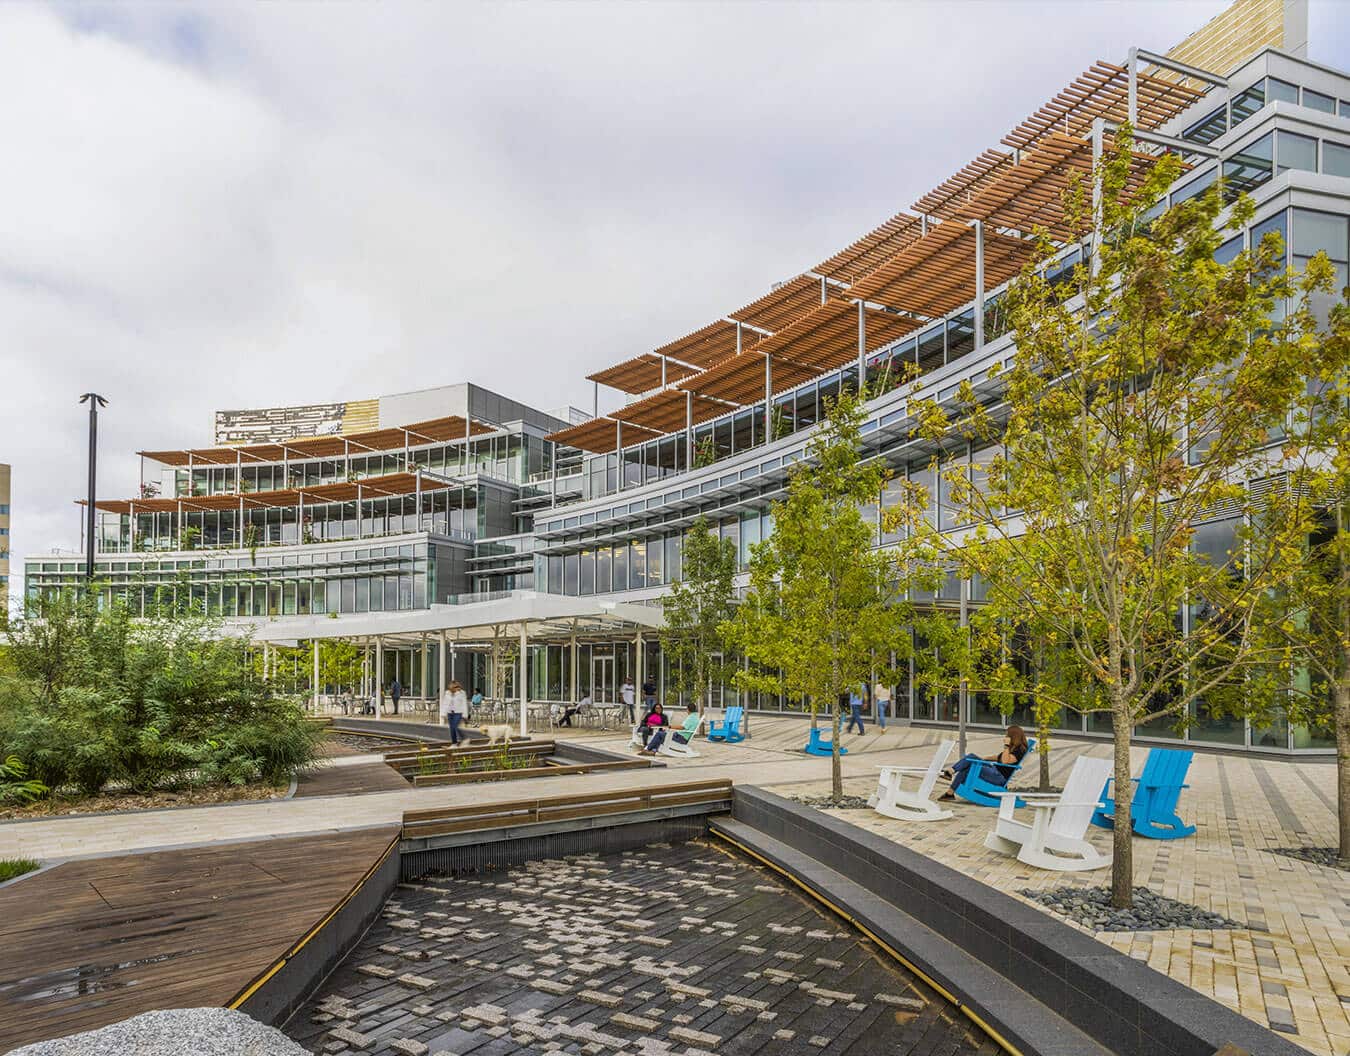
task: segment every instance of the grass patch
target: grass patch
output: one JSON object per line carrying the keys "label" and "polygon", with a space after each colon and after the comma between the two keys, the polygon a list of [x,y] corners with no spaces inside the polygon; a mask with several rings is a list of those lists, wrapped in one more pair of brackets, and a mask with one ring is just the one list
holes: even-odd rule
{"label": "grass patch", "polygon": [[38,869],[39,863],[33,859],[19,858],[17,859],[0,859],[0,883]]}

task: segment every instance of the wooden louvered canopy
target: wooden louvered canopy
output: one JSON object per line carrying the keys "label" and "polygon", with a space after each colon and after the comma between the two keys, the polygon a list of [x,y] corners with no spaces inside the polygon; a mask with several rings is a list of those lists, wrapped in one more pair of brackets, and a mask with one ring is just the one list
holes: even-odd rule
{"label": "wooden louvered canopy", "polygon": [[697,368],[651,353],[644,354],[588,376],[587,379],[629,394],[639,394],[682,379],[698,372]]}
{"label": "wooden louvered canopy", "polygon": [[[447,416],[398,427],[385,428],[340,436],[336,435],[305,437],[279,442],[164,451],[143,451],[138,454],[162,464],[175,467],[219,465],[234,465],[238,462],[250,463],[338,457],[348,453],[400,451],[406,443],[417,444],[445,442],[466,437],[466,424],[463,416]],[[470,436],[491,432],[495,427],[474,421],[467,427]]]}
{"label": "wooden louvered canopy", "polygon": [[656,355],[676,359],[700,368],[705,368],[735,352],[736,346],[736,328],[734,324],[725,320],[717,320],[682,338],[654,350]]}
{"label": "wooden louvered canopy", "polygon": [[[687,416],[691,411],[693,424],[699,424],[733,409],[727,403],[696,393],[690,393],[677,389],[668,389],[612,412],[609,417],[624,421],[626,430],[629,425],[636,425],[664,434],[684,428],[687,422]],[[755,359],[760,357],[747,354],[736,358]],[[706,372],[698,377],[709,376]]]}
{"label": "wooden louvered canopy", "polygon": [[916,202],[913,207],[921,213],[930,216],[944,216],[956,204],[964,200],[968,200],[989,184],[999,170],[1013,163],[1013,155],[1007,151],[986,150],[978,157]]}
{"label": "wooden louvered canopy", "polygon": [[[729,318],[760,330],[775,332],[816,308],[821,302],[819,280],[806,275],[801,275],[780,284],[771,292],[730,314]],[[742,343],[746,346],[746,336],[743,326]]]}
{"label": "wooden louvered canopy", "polygon": [[850,285],[874,269],[920,236],[921,224],[919,217],[900,212],[844,249],[817,265],[811,271],[836,282]]}
{"label": "wooden louvered canopy", "polygon": [[625,446],[651,439],[661,433],[633,423],[623,423],[611,417],[602,416],[549,435],[547,439],[559,444],[597,453],[614,452],[621,437]]}
{"label": "wooden louvered canopy", "polygon": [[[1128,116],[1128,71],[1125,67],[1099,60],[1061,92],[1003,137],[1002,142],[1010,147],[1025,149],[1039,142],[1051,131],[1082,138],[1090,131],[1093,121],[1099,117],[1122,123]],[[1138,128],[1155,129],[1179,114],[1203,96],[1203,92],[1168,78],[1136,71],[1136,107]]]}
{"label": "wooden louvered canopy", "polygon": [[[129,500],[99,500],[95,508],[104,512],[126,515],[134,509],[137,513],[172,512],[179,509],[217,511],[237,510],[242,502],[246,508],[272,508],[297,506],[302,495],[307,504],[354,502],[361,499],[414,494],[419,490],[417,473],[398,473],[366,478],[356,481],[342,481],[329,484],[237,494],[148,498]],[[442,489],[452,486],[451,482],[430,476],[422,475],[419,488],[423,492]]]}
{"label": "wooden louvered canopy", "polygon": [[[898,310],[930,317],[945,315],[975,298],[976,279],[976,231],[963,221],[953,220],[930,227],[928,234],[879,268],[851,290],[854,295]],[[986,228],[983,233],[985,262],[984,284],[989,288],[1014,278],[1035,251],[1030,241],[1003,235]]]}

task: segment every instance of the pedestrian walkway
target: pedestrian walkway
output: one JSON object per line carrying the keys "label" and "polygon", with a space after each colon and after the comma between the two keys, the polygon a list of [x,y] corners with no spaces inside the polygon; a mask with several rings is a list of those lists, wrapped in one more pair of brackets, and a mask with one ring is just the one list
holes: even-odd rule
{"label": "pedestrian walkway", "polygon": [[[1324,1056],[1347,1056],[1350,1043],[1350,874],[1270,852],[1293,845],[1335,845],[1335,768],[1327,763],[1197,753],[1182,800],[1182,816],[1197,826],[1195,837],[1176,841],[1135,840],[1135,883],[1247,924],[1240,930],[1097,934],[1098,938]],[[698,743],[700,758],[664,760],[665,768],[487,784],[457,785],[86,818],[68,817],[0,825],[0,857],[60,858],[275,835],[323,832],[399,822],[403,810],[469,803],[480,804],[593,790],[631,789],[699,779],[728,778],[789,795],[820,796],[829,792],[830,759],[803,755],[808,725],[800,719],[751,717],[752,738],[736,745]],[[866,810],[843,811],[841,816],[1005,891],[1105,883],[1106,873],[1048,875],[982,847],[994,812],[959,802],[950,822],[920,825],[891,821]],[[841,760],[847,793],[865,796],[875,785],[877,766],[887,763],[919,765],[950,731],[891,725],[884,733],[869,725],[866,734],[844,738],[850,753]],[[1108,755],[1107,743],[1060,740],[1053,751],[1052,778],[1061,782],[1078,754]],[[567,730],[565,739],[618,751],[626,750],[626,732]],[[988,755],[996,749],[999,736],[980,732],[971,736],[970,749]],[[1089,838],[1109,851],[1110,833],[1095,829]],[[1136,772],[1148,749],[1133,750]]]}

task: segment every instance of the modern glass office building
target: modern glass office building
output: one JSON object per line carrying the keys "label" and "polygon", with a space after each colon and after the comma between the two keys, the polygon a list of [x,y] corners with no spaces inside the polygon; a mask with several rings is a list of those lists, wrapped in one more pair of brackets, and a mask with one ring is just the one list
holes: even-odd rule
{"label": "modern glass office building", "polygon": [[[1166,55],[1131,49],[1122,63],[1096,62],[1068,87],[913,205],[764,295],[675,340],[589,375],[595,387],[622,393],[621,408],[580,421],[547,416],[469,386],[452,409],[390,421],[382,403],[375,427],[258,441],[266,416],[227,411],[228,426],[253,438],[207,449],[145,453],[155,472],[137,498],[100,503],[99,568],[104,591],[144,610],[160,597],[261,625],[273,641],[345,636],[410,650],[420,686],[429,685],[436,649],[485,649],[486,628],[505,626],[503,598],[559,598],[571,617],[518,618],[525,663],[513,668],[510,692],[543,701],[587,691],[610,700],[626,674],[664,684],[664,658],[645,618],[680,572],[682,534],[701,515],[735,543],[743,567],[753,545],[773,533],[772,508],[832,394],[861,380],[900,376],[900,364],[917,369],[922,390],[946,405],[966,380],[990,404],[1001,398],[996,370],[1014,351],[1000,305],[1008,284],[1031,257],[1033,229],[1061,241],[1051,276],[1066,272],[1090,250],[1068,231],[1058,202],[1071,177],[1090,170],[1106,136],[1129,120],[1141,153],[1176,152],[1187,165],[1170,198],[1182,201],[1222,179],[1226,194],[1247,193],[1257,205],[1250,227],[1230,232],[1224,256],[1280,230],[1293,266],[1323,249],[1350,280],[1350,75],[1306,60],[1306,5],[1244,0]],[[978,466],[994,448],[934,451],[911,437],[906,394],[896,388],[869,403],[864,445],[890,465],[896,480],[869,508],[880,546],[891,544],[879,517],[905,479],[928,485],[931,523],[944,531],[963,529],[933,470],[933,456]],[[1265,730],[1205,713],[1202,706],[1182,735],[1164,727],[1138,730],[1139,737],[1285,752],[1330,750],[1314,732],[1281,723]],[[895,718],[917,722],[998,726],[1007,722],[980,694],[935,698],[906,683],[896,688]],[[26,562],[29,595],[77,582],[79,562],[41,554]],[[790,712],[801,705],[724,686],[713,701]],[[1224,552],[1237,524],[1220,514],[1197,530],[1196,545]],[[1110,733],[1104,717],[1066,714],[1063,729],[1087,735]],[[963,588],[954,578],[925,603],[957,610]],[[332,421],[362,415],[329,409]],[[338,614],[329,628],[312,617]]]}

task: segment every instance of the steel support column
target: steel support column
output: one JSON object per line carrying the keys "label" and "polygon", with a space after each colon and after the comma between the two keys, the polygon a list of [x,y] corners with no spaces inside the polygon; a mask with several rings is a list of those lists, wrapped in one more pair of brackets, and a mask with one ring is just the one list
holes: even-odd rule
{"label": "steel support column", "polygon": [[859,300],[858,305],[858,384],[860,393],[864,391],[866,382],[866,326],[865,307],[863,302]]}
{"label": "steel support column", "polygon": [[974,342],[977,350],[983,347],[985,343],[984,323],[985,319],[985,250],[983,236],[983,222],[975,219],[972,223],[975,234],[976,247],[975,260],[975,278],[976,288],[974,322]]}
{"label": "steel support column", "polygon": [[772,356],[766,353],[764,358],[765,364],[765,406],[764,419],[765,443],[771,443],[775,438],[772,434],[772,417],[773,399],[772,376]]}
{"label": "steel support column", "polygon": [[522,622],[520,629],[519,646],[518,692],[520,703],[520,734],[522,738],[528,738],[527,705],[528,696],[527,689],[528,633],[527,624]]}
{"label": "steel support column", "polygon": [[317,711],[320,700],[320,660],[319,639],[315,638],[312,642],[312,654],[313,674],[312,697],[313,709]]}

